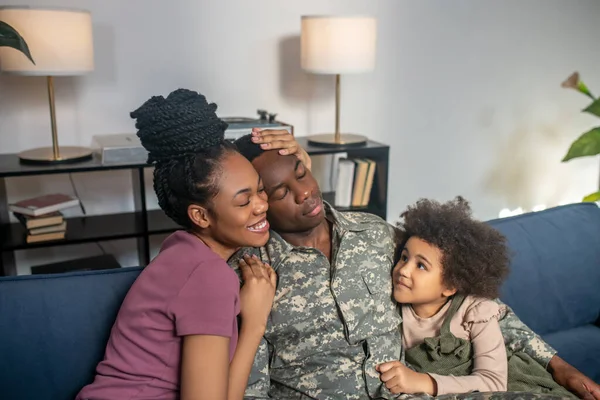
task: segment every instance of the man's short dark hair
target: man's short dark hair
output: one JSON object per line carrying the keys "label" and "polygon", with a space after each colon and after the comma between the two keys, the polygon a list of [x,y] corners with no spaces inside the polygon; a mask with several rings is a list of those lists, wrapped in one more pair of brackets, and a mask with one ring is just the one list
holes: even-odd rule
{"label": "man's short dark hair", "polygon": [[254,143],[251,139],[253,135],[248,134],[241,137],[234,141],[234,145],[235,145],[239,153],[241,154],[251,162],[257,157],[261,155],[265,150],[262,149],[259,144]]}

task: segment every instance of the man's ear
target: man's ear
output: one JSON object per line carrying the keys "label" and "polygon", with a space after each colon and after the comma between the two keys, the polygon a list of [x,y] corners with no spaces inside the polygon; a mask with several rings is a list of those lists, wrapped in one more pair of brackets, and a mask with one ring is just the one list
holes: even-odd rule
{"label": "man's ear", "polygon": [[446,289],[442,291],[442,296],[445,297],[449,297],[455,295],[457,291],[457,289]]}
{"label": "man's ear", "polygon": [[210,216],[208,210],[204,207],[200,206],[196,204],[190,204],[188,207],[188,216],[192,223],[197,226],[203,229],[209,228],[211,223]]}

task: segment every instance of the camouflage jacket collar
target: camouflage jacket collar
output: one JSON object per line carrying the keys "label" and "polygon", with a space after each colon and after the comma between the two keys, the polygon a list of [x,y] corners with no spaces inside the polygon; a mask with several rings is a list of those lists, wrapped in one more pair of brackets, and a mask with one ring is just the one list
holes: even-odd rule
{"label": "camouflage jacket collar", "polygon": [[[363,231],[369,228],[369,224],[359,220],[355,220],[351,214],[340,212],[336,210],[328,203],[324,201],[325,215],[327,220],[333,224],[333,227],[337,234],[333,236],[332,240],[341,237],[343,233],[348,231],[357,232]],[[304,250],[307,248],[301,247],[297,247],[287,242],[275,231],[271,231],[269,240],[266,246],[269,261],[272,267],[276,269],[281,262],[286,258],[288,254],[295,250]],[[338,243],[333,243],[337,248]]]}

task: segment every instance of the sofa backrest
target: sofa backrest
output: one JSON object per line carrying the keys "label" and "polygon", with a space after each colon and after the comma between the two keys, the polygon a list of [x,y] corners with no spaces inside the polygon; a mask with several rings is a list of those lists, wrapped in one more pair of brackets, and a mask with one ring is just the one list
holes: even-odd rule
{"label": "sofa backrest", "polygon": [[518,317],[539,335],[568,329],[596,322],[600,316],[600,208],[594,203],[579,203],[561,206],[533,213],[489,221],[491,225],[499,230],[507,237],[513,256],[510,274],[501,291],[501,299],[513,309]]}
{"label": "sofa backrest", "polygon": [[81,388],[92,381],[97,363],[102,360],[110,331],[120,306],[128,290],[140,272],[141,268],[121,268],[123,269],[48,275],[6,277],[0,279],[0,398],[15,400],[51,400],[73,400]]}

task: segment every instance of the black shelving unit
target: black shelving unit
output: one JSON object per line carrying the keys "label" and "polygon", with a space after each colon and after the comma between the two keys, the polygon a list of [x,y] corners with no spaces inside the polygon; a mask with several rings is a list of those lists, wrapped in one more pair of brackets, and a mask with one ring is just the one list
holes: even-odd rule
{"label": "black shelving unit", "polygon": [[[366,145],[358,146],[322,147],[309,145],[307,139],[303,137],[297,137],[296,140],[311,156],[316,155],[322,155],[342,153],[347,153],[348,158],[367,158],[373,160],[377,164],[369,202],[367,207],[335,207],[341,211],[363,211],[377,215],[386,220],[387,212],[388,183],[389,157],[389,146],[373,141],[368,141]],[[322,194],[326,200],[333,204],[334,194],[336,194],[332,192]]]}
{"label": "black shelving unit", "polygon": [[[151,235],[170,233],[179,228],[160,210],[147,210],[146,187],[144,176],[144,170],[151,167],[144,163],[136,163],[112,165],[104,165],[96,155],[91,160],[72,164],[46,165],[33,165],[21,163],[17,154],[0,154],[0,276],[16,275],[15,251],[44,247],[61,246],[121,239],[136,239],[139,265],[146,266],[150,261],[150,251],[149,240]],[[106,171],[130,170],[132,178],[132,192],[134,200],[134,212],[120,213],[68,218],[66,236],[63,240],[34,243],[26,243],[26,229],[18,222],[10,223],[5,180],[15,177],[56,174]],[[386,218],[387,200],[387,183],[389,159],[389,146],[370,141],[365,146],[353,147],[321,148],[309,145],[305,138],[300,137],[296,139],[310,155],[319,155],[346,152],[350,158],[360,157],[373,159],[377,164],[375,179],[368,207],[348,208],[340,209],[370,212]],[[325,193],[325,199],[332,195]]]}

